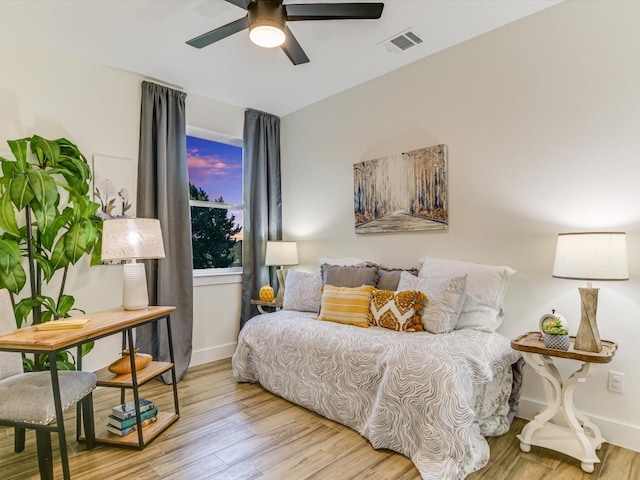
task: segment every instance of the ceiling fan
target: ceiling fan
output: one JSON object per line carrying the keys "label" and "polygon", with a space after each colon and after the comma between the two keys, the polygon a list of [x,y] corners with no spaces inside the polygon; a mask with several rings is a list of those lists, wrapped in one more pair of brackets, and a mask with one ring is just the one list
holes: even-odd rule
{"label": "ceiling fan", "polygon": [[384,4],[380,2],[372,3],[331,3],[289,4],[283,5],[283,0],[225,0],[249,12],[245,17],[203,34],[186,42],[193,47],[202,48],[236,33],[248,28],[250,39],[258,45],[269,48],[280,46],[294,65],[305,64],[310,60],[286,24],[287,21],[328,20],[377,19],[381,17]]}

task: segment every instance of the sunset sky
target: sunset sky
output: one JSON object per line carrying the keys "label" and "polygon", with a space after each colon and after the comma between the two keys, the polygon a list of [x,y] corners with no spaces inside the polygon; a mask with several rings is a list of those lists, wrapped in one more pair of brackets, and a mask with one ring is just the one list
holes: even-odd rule
{"label": "sunset sky", "polygon": [[207,193],[210,201],[223,197],[225,203],[242,204],[242,148],[235,146],[195,137],[187,136],[187,152],[189,175],[190,182]]}
{"label": "sunset sky", "polygon": [[[221,196],[226,204],[242,204],[242,148],[240,147],[191,136],[187,136],[187,153],[189,176],[190,182],[207,193],[210,201],[214,201]],[[236,224],[243,226],[243,213],[241,209],[233,209],[228,211],[228,215],[234,215]],[[242,240],[242,232],[235,238]]]}

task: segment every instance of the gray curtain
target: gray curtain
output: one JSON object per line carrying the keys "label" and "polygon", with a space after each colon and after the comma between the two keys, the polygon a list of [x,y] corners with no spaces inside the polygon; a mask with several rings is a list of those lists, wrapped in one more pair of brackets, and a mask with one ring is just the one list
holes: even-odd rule
{"label": "gray curtain", "polygon": [[243,239],[243,272],[242,295],[241,328],[257,311],[250,303],[251,298],[258,298],[260,286],[266,283],[277,284],[275,269],[264,266],[264,259],[267,240],[280,240],[282,232],[281,206],[280,159],[280,119],[276,116],[250,109],[245,111],[244,132],[244,147],[243,190],[244,200]]}
{"label": "gray curtain", "polygon": [[[159,218],[162,230],[166,259],[146,261],[150,305],[169,305],[177,307],[171,316],[171,321],[177,380],[181,380],[190,362],[192,347],[193,299],[192,253],[186,142],[185,103],[186,93],[148,82],[143,82],[141,109],[137,199],[137,217]],[[140,351],[152,354],[155,360],[169,361],[166,322],[161,321],[136,329],[136,343]],[[161,376],[165,383],[171,383],[170,371]]]}

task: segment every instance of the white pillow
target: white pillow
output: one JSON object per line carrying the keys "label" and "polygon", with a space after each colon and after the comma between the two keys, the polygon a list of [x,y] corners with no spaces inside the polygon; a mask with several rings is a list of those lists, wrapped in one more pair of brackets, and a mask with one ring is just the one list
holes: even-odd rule
{"label": "white pillow", "polygon": [[418,290],[427,296],[426,307],[422,309],[421,320],[426,331],[436,334],[451,332],[456,326],[464,300],[466,277],[461,276],[445,279],[429,279],[417,277],[407,272],[401,272],[398,290]]}
{"label": "white pillow", "polygon": [[283,310],[290,310],[305,311],[318,313],[320,309],[322,294],[322,288],[323,284],[320,272],[312,274],[296,270],[288,270],[285,281],[285,291],[283,299]]}
{"label": "white pillow", "polygon": [[442,278],[449,278],[461,275],[467,275],[465,300],[455,329],[474,327],[486,328],[493,330],[497,329],[501,324],[503,315],[502,308],[504,298],[509,284],[510,278],[517,271],[507,266],[494,266],[451,260],[439,259],[428,257],[424,257],[419,260],[421,267],[418,277],[435,279]]}

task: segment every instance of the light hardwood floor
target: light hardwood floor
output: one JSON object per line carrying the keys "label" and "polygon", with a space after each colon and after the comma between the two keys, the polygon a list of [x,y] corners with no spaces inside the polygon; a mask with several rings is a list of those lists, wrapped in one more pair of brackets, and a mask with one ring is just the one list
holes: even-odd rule
{"label": "light hardwood floor", "polygon": [[[389,450],[374,450],[366,440],[354,431],[274,396],[257,385],[237,384],[232,377],[229,359],[190,368],[179,387],[181,419],[142,450],[132,450],[101,445],[88,452],[83,444],[75,442],[75,417],[72,411],[65,418],[70,440],[70,467],[73,480],[131,479],[142,480],[242,480],[261,479],[294,480],[308,479],[327,480],[419,480],[420,476],[410,460]],[[527,454],[521,452],[516,437],[526,422],[517,418],[508,434],[490,439],[491,459],[485,468],[468,476],[468,480],[596,480],[617,480],[640,479],[640,454],[605,443],[599,454],[602,461],[592,474],[583,473],[577,460],[537,447]],[[0,480],[39,479],[33,431],[27,432],[27,448],[21,453],[13,453],[13,430],[0,427]],[[171,388],[159,382],[153,381],[142,387],[142,396],[154,400],[161,409],[170,410],[172,403]],[[104,422],[111,405],[118,404],[119,395],[116,389],[100,389],[94,393],[96,422]],[[57,449],[57,439],[54,440],[55,477],[62,478]]]}

